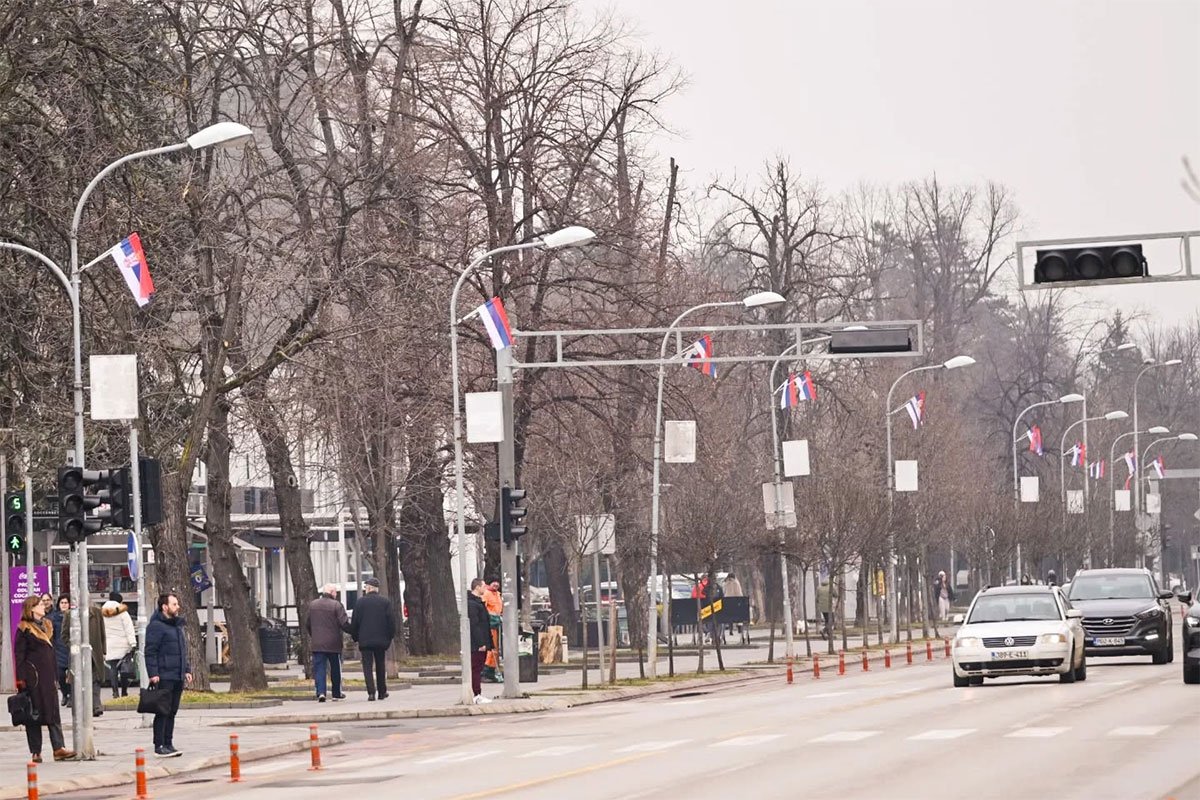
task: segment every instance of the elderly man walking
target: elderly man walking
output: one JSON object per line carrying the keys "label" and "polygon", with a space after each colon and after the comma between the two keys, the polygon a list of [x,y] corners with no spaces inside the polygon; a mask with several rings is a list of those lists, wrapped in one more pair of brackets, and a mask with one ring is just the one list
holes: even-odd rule
{"label": "elderly man walking", "polygon": [[378,689],[378,698],[383,701],[388,695],[386,680],[386,653],[395,636],[395,622],[391,602],[379,593],[380,581],[373,576],[364,580],[364,593],[355,603],[350,630],[351,637],[358,643],[362,658],[362,666],[368,694],[368,701],[375,701]]}
{"label": "elderly man walking", "polygon": [[317,700],[322,703],[326,702],[326,684],[327,672],[331,680],[332,696],[334,700],[346,699],[342,691],[341,668],[341,656],[343,649],[343,633],[349,631],[350,625],[346,610],[337,597],[339,588],[333,584],[325,584],[321,590],[321,596],[310,604],[305,627],[310,636],[313,670]]}

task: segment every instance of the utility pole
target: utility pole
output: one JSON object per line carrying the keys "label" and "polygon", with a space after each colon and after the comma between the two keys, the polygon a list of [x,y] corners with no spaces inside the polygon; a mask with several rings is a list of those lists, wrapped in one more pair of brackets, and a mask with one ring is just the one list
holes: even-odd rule
{"label": "utility pole", "polygon": [[[501,630],[504,684],[502,697],[509,699],[521,697],[519,682],[519,635],[517,597],[518,540],[506,541],[507,536],[501,535],[501,586],[503,605]],[[515,488],[515,459],[512,348],[504,348],[496,351],[497,385],[501,394],[503,414],[503,439],[498,445],[498,498],[502,487]]]}
{"label": "utility pole", "polygon": [[[10,559],[5,554],[3,562],[1,591],[3,596],[2,633],[3,642],[0,648],[0,692],[15,692],[15,667],[13,649],[13,636],[10,607],[11,599],[10,570]],[[7,495],[7,456],[4,449],[0,446],[0,497]],[[7,429],[0,429],[0,433],[8,433]]]}

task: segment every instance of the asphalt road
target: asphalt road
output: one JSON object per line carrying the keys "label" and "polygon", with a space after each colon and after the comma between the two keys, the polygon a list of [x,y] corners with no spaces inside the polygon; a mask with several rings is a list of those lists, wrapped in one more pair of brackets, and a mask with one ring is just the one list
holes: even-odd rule
{"label": "asphalt road", "polygon": [[[818,682],[805,674],[793,685],[760,682],[701,694],[598,705],[549,714],[487,717],[474,720],[340,726],[350,743],[324,752],[324,770],[308,772],[307,756],[292,756],[246,767],[242,784],[229,785],[222,774],[208,773],[153,785],[153,798],[210,797],[216,791],[231,799],[327,800],[331,792],[448,800],[475,798],[605,798],[721,797],[774,798],[930,798],[1137,798],[1200,798],[1200,690],[1182,683],[1179,663],[1154,667],[1147,659],[1090,659],[1088,681],[1066,686],[1054,680],[1005,679],[963,689],[952,688],[948,662],[939,657],[935,663],[840,677],[827,672]],[[129,797],[128,791],[87,795]]]}

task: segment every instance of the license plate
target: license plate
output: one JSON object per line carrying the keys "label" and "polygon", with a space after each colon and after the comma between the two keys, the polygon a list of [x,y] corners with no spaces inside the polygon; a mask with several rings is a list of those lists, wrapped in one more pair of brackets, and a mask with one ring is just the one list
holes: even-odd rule
{"label": "license plate", "polygon": [[1022,650],[1006,650],[1004,651],[991,651],[991,658],[993,661],[1008,660],[1014,660],[1029,659],[1028,651]]}
{"label": "license plate", "polygon": [[1123,646],[1126,640],[1122,637],[1100,637],[1092,639],[1095,646]]}

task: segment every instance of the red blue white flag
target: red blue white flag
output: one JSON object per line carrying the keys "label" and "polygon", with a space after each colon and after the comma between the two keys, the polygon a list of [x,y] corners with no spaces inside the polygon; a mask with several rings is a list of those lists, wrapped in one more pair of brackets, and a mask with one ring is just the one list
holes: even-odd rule
{"label": "red blue white flag", "polygon": [[511,347],[513,340],[511,328],[502,301],[499,297],[493,297],[484,304],[476,308],[473,313],[478,314],[486,329],[494,349],[501,350]]}
{"label": "red blue white flag", "polygon": [[921,391],[905,403],[904,408],[908,413],[912,422],[914,430],[920,428],[924,421],[925,415],[925,403],[926,395],[924,391]]}
{"label": "red blue white flag", "polygon": [[782,387],[781,408],[786,409],[794,407],[801,401],[814,401],[816,397],[815,385],[810,372],[806,371],[801,375],[790,373]]}
{"label": "red blue white flag", "polygon": [[711,335],[705,335],[693,345],[690,350],[692,354],[689,359],[689,366],[698,369],[704,374],[713,378],[717,378],[715,364],[710,360],[714,353]]}
{"label": "red blue white flag", "polygon": [[1103,458],[1089,466],[1089,473],[1090,477],[1096,480],[1100,480],[1104,478],[1106,474],[1106,464]]}
{"label": "red blue white flag", "polygon": [[1077,441],[1073,448],[1068,452],[1072,457],[1071,466],[1086,466],[1086,449],[1084,444]]}
{"label": "red blue white flag", "polygon": [[1034,453],[1039,456],[1044,455],[1042,433],[1039,426],[1034,425],[1030,427],[1028,431],[1029,445],[1029,451]]}
{"label": "red blue white flag", "polygon": [[1155,472],[1158,479],[1163,479],[1164,477],[1165,466],[1162,457],[1160,456],[1150,463],[1149,468],[1152,468]]}
{"label": "red blue white flag", "polygon": [[111,250],[110,254],[121,272],[139,307],[143,307],[150,302],[155,291],[145,255],[138,234],[133,233]]}
{"label": "red blue white flag", "polygon": [[1124,487],[1127,491],[1130,487],[1131,482],[1136,472],[1136,455],[1131,451],[1124,454],[1124,460],[1128,470],[1128,474]]}

